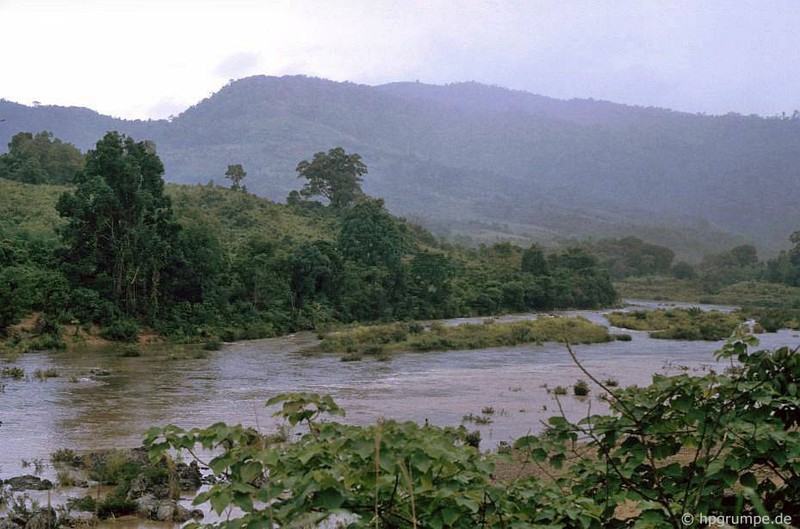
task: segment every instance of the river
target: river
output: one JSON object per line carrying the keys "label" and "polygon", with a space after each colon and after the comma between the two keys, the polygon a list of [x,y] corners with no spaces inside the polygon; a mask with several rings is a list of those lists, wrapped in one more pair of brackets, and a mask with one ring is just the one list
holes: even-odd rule
{"label": "river", "polygon": [[[388,361],[341,362],[337,355],[310,356],[299,352],[317,341],[312,333],[300,333],[287,337],[229,344],[203,358],[174,358],[174,353],[154,348],[145,350],[141,357],[127,358],[99,350],[24,354],[15,361],[30,377],[36,369],[54,368],[60,376],[43,381],[3,379],[0,395],[0,478],[32,472],[21,463],[39,458],[46,461],[54,450],[65,447],[79,450],[138,446],[147,427],[172,423],[183,427],[206,426],[218,421],[241,423],[268,431],[277,425],[264,401],[280,392],[309,391],[330,394],[347,410],[345,421],[362,424],[384,417],[457,426],[468,413],[479,414],[484,407],[494,407],[491,425],[466,424],[471,429],[481,429],[483,449],[541,429],[541,423],[556,412],[556,404],[547,387],[570,386],[578,379],[586,378],[573,363],[563,345],[553,343],[478,350],[396,354]],[[723,342],[692,342],[650,339],[646,333],[612,328],[612,332],[628,332],[633,340],[574,347],[583,365],[599,379],[614,378],[622,385],[647,384],[654,373],[723,369],[725,365],[716,365],[712,354]],[[566,411],[572,418],[603,408],[595,390],[590,398],[560,397]],[[799,344],[800,338],[795,330],[759,335],[763,348]],[[608,326],[603,311],[573,311],[562,314],[583,316]],[[109,369],[112,376],[90,378],[91,368]],[[496,318],[502,321],[536,318],[535,313]],[[654,308],[656,303],[636,302],[634,308]],[[482,319],[447,320],[448,325]]]}

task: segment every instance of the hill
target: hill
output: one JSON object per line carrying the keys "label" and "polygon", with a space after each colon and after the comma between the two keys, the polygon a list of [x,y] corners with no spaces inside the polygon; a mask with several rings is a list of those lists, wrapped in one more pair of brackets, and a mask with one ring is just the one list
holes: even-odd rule
{"label": "hill", "polygon": [[[245,192],[208,185],[171,185],[163,188],[160,163],[147,142],[125,142],[118,134],[108,133],[87,160],[84,179],[72,186],[35,185],[0,179],[0,344],[19,349],[64,348],[62,325],[103,328],[99,335],[110,340],[134,341],[142,324],[165,336],[188,340],[257,338],[340,323],[457,317],[573,307],[590,308],[613,304],[617,297],[608,277],[595,258],[577,247],[547,255],[538,247],[523,248],[506,243],[470,250],[442,242],[420,227],[389,214],[382,200],[361,195],[337,207],[306,201],[282,205]],[[8,330],[23,317],[35,323],[22,334]],[[119,163],[125,156],[139,163]]]}
{"label": "hill", "polygon": [[122,121],[82,109],[44,106],[33,108],[0,101],[0,115],[8,119],[0,129],[0,143],[19,130],[52,130],[57,136],[86,150],[105,130],[114,129],[155,141],[167,169],[166,180],[181,183],[221,182],[228,163],[242,163],[249,174],[245,182],[250,191],[280,201],[296,186],[295,165],[311,153],[337,146],[360,153],[371,170],[363,185],[368,193],[385,197],[389,210],[422,222],[439,234],[489,242],[501,237],[525,243],[531,240],[553,242],[591,237],[634,235],[675,249],[680,258],[694,258],[748,242],[774,253],[800,224],[800,190],[796,185],[800,163],[800,120],[733,115],[704,116],[590,100],[560,100],[470,82],[436,87],[419,83],[396,83],[373,87],[297,76],[280,78],[260,76],[237,80],[169,121]]}

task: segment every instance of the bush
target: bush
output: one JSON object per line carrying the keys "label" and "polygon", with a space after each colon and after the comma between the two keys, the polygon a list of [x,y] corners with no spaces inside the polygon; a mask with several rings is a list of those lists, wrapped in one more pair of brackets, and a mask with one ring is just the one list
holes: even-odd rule
{"label": "bush", "polygon": [[135,342],[138,338],[139,328],[137,323],[132,320],[124,319],[126,320],[116,320],[101,331],[100,336],[105,339],[113,341],[130,342]]}
{"label": "bush", "polygon": [[129,345],[124,348],[121,354],[122,357],[128,358],[141,357],[141,352],[137,346]]}
{"label": "bush", "polygon": [[96,509],[97,515],[100,519],[114,518],[128,515],[135,514],[137,509],[137,505],[135,501],[126,498],[116,494],[110,494],[98,504]]}
{"label": "bush", "polygon": [[90,512],[95,512],[97,509],[97,502],[94,497],[87,495],[80,498],[71,498],[67,500],[67,505],[70,509],[74,509],[79,511]]}
{"label": "bush", "polygon": [[582,380],[577,380],[573,387],[573,392],[575,396],[587,396],[589,393],[589,387],[586,381]]}
{"label": "bush", "polygon": [[22,342],[26,350],[33,351],[61,350],[66,348],[66,345],[60,336],[46,335],[42,335]]}
{"label": "bush", "polygon": [[216,338],[210,338],[205,341],[203,345],[203,349],[207,351],[217,351],[221,349],[223,344],[222,341]]}
{"label": "bush", "polygon": [[24,369],[20,367],[15,366],[13,367],[3,367],[0,373],[3,378],[11,378],[16,380],[20,380],[25,378],[25,373]]}
{"label": "bush", "polygon": [[73,450],[67,448],[63,448],[52,452],[50,458],[52,463],[65,463],[71,465],[75,465],[76,461],[79,459],[77,455]]}

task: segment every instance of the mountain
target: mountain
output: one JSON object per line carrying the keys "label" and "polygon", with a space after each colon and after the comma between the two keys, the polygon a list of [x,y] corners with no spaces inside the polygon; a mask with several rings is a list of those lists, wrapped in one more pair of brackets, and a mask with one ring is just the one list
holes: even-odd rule
{"label": "mountain", "polygon": [[126,121],[103,116],[86,109],[43,106],[32,108],[0,100],[0,142],[5,143],[18,131],[48,130],[86,150],[107,130],[113,129],[156,142],[170,181],[181,183],[221,182],[228,164],[242,163],[249,174],[244,182],[251,191],[279,201],[300,185],[293,170],[298,161],[338,145],[362,155],[370,170],[363,185],[368,193],[385,197],[390,210],[425,223],[439,233],[456,238],[470,236],[475,243],[501,238],[550,242],[589,237],[636,235],[652,242],[671,246],[683,257],[693,258],[749,241],[768,253],[785,246],[789,234],[800,226],[800,119],[779,119],[737,115],[705,116],[584,99],[561,100],[474,83],[435,86],[418,83],[395,83],[374,87],[298,76],[274,78],[259,76],[234,81],[170,121]]}

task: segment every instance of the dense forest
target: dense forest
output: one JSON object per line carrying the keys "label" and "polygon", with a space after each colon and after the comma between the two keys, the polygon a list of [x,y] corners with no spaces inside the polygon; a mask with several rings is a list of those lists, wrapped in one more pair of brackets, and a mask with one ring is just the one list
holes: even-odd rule
{"label": "dense forest", "polygon": [[153,144],[110,131],[83,157],[75,147],[46,133],[14,135],[7,154],[0,156],[0,212],[0,329],[4,332],[21,317],[38,311],[39,347],[59,347],[59,325],[101,326],[104,338],[134,341],[142,325],[168,336],[233,339],[262,337],[339,322],[363,322],[475,315],[563,307],[595,307],[611,305],[617,298],[608,276],[591,254],[577,247],[548,254],[536,245],[524,248],[507,243],[468,249],[437,239],[421,227],[389,214],[382,200],[365,195],[360,186],[369,169],[359,156],[337,147],[297,163],[296,176],[304,185],[290,193],[286,206],[249,194],[241,164],[229,164],[230,190],[213,185],[164,186],[164,167]]}
{"label": "dense forest", "polygon": [[673,249],[680,259],[698,260],[708,254],[751,242],[770,257],[786,247],[786,236],[800,225],[794,205],[800,200],[794,182],[799,160],[800,120],[793,116],[769,118],[735,115],[705,116],[589,100],[564,101],[473,83],[433,86],[420,83],[400,83],[374,87],[302,77],[258,77],[237,80],[169,121],[123,121],[83,109],[42,106],[32,108],[0,100],[0,115],[7,120],[0,129],[0,142],[8,142],[17,130],[49,130],[85,151],[107,130],[118,130],[137,138],[149,138],[157,142],[168,182],[197,184],[220,179],[228,164],[239,163],[245,168],[249,191],[281,202],[295,186],[294,166],[322,146],[340,146],[369,160],[370,178],[363,183],[366,193],[383,197],[390,212],[420,220],[437,234],[477,244],[495,242],[500,238],[526,246],[532,243],[564,243],[590,237],[598,238],[634,236]]}

